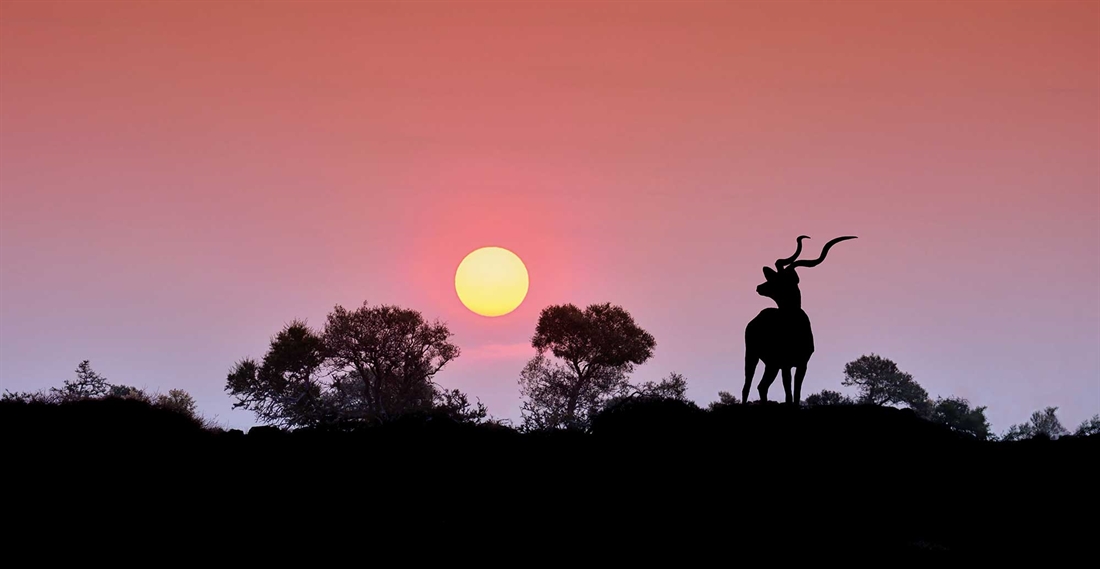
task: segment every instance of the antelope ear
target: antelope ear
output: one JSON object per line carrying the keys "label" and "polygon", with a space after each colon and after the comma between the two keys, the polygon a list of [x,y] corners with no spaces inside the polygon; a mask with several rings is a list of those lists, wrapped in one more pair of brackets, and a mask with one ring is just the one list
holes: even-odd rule
{"label": "antelope ear", "polygon": [[776,271],[767,266],[763,266],[763,272],[765,277],[767,281],[773,280],[777,275]]}

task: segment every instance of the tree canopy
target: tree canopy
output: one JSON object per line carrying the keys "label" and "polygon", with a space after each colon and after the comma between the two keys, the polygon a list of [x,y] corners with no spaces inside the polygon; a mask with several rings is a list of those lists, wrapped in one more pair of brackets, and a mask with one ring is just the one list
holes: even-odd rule
{"label": "tree canopy", "polygon": [[237,363],[227,376],[226,390],[237,399],[234,406],[252,411],[263,421],[291,428],[381,421],[414,413],[442,413],[459,420],[480,420],[488,414],[482,404],[471,408],[466,395],[457,390],[445,390],[434,383],[434,375],[461,354],[458,346],[450,342],[451,333],[444,323],[426,321],[418,311],[390,305],[372,306],[365,304],[353,311],[337,305],[329,315],[322,331],[315,331],[297,320],[285,326],[272,340],[261,363],[248,358]]}
{"label": "tree canopy", "polygon": [[1033,412],[1029,420],[1025,423],[1012,425],[1001,438],[1006,441],[1014,441],[1039,437],[1040,438],[1056,439],[1070,432],[1062,425],[1056,414],[1057,407],[1049,406],[1041,410]]}
{"label": "tree canopy", "polygon": [[718,400],[710,402],[707,408],[709,411],[713,411],[727,407],[742,404],[740,397],[736,396],[729,392],[723,390],[718,392]]}
{"label": "tree canopy", "polygon": [[923,387],[908,373],[901,371],[895,362],[875,354],[863,356],[845,365],[843,385],[857,387],[859,391],[855,400],[838,392],[826,390],[808,397],[806,401],[807,406],[866,404],[877,405],[901,405],[913,410],[922,418],[946,426],[952,430],[970,435],[980,440],[987,440],[990,436],[990,424],[986,418],[984,406],[973,406],[968,400],[957,397],[938,398],[934,402]]}
{"label": "tree canopy", "polygon": [[237,363],[227,376],[226,389],[236,400],[234,407],[251,411],[263,422],[280,424],[290,428],[327,422],[333,418],[325,411],[332,398],[324,396],[322,386],[323,342],[303,321],[295,320],[288,324],[271,339],[267,353],[260,364],[251,359],[245,359]]}
{"label": "tree canopy", "polygon": [[533,429],[564,428],[587,428],[592,416],[614,398],[626,394],[629,388],[628,377],[635,367],[651,358],[656,345],[654,337],[636,324],[629,312],[619,306],[604,303],[590,305],[583,310],[572,304],[549,306],[541,311],[531,345],[539,352],[527,363],[520,376],[521,395],[524,399],[522,409],[524,426]]}
{"label": "tree canopy", "polygon": [[78,366],[75,372],[77,377],[73,380],[64,380],[62,388],[51,388],[51,392],[63,400],[75,400],[102,397],[109,394],[112,387],[105,378],[92,369],[90,365],[90,360],[83,360]]}
{"label": "tree canopy", "polygon": [[938,398],[932,409],[930,419],[934,422],[945,425],[953,430],[971,435],[980,440],[987,440],[990,436],[990,425],[984,414],[986,406],[972,407],[968,400],[958,397]]}
{"label": "tree canopy", "polygon": [[843,385],[857,387],[859,391],[858,402],[877,405],[904,405],[920,412],[924,410],[927,405],[929,398],[927,391],[918,384],[911,375],[900,370],[895,362],[874,354],[862,356],[856,360],[845,365]]}
{"label": "tree canopy", "polygon": [[849,397],[836,391],[824,390],[819,393],[813,394],[807,397],[804,403],[807,407],[825,406],[832,405],[851,405],[856,403]]}
{"label": "tree canopy", "polygon": [[1100,413],[1082,422],[1074,432],[1074,436],[1090,436],[1100,434]]}

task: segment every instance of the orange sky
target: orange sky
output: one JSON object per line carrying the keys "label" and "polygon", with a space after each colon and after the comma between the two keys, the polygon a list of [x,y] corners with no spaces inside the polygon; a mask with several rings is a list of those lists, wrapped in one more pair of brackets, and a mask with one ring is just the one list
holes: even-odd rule
{"label": "orange sky", "polygon": [[[397,303],[448,321],[465,353],[438,378],[481,398],[496,416],[518,418],[518,380],[539,309],[551,303],[609,301],[625,306],[657,339],[656,357],[635,374],[640,381],[681,371],[700,404],[740,388],[744,324],[771,302],[755,294],[762,266],[791,253],[796,235],[809,234],[808,255],[834,236],[854,234],[819,267],[801,272],[804,303],[819,336],[804,390],[839,389],[843,364],[871,351],[894,359],[934,395],[963,395],[985,406],[998,433],[1042,406],[1056,405],[1068,425],[1100,411],[1100,4],[1095,2],[815,3],[192,3],[6,2],[0,5],[0,378],[5,389],[34,389],[60,384],[83,358],[113,381],[195,393],[202,410],[240,427],[254,424],[222,391],[226,371],[239,357],[261,357],[271,334],[294,317],[319,325],[333,304]],[[453,291],[453,270],[466,253],[484,244],[508,247],[526,260],[532,286],[525,304],[507,317],[489,321],[465,311]]]}

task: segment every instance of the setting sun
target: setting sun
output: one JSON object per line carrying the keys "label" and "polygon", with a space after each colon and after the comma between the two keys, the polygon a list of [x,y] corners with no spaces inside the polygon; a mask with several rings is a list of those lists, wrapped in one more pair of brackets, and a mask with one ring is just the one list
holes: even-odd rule
{"label": "setting sun", "polygon": [[509,250],[498,247],[485,247],[476,250],[467,255],[460,264],[455,275],[455,288],[461,302],[474,313],[489,317],[501,316],[510,313],[520,305],[526,296],[529,283],[527,269],[519,257]]}

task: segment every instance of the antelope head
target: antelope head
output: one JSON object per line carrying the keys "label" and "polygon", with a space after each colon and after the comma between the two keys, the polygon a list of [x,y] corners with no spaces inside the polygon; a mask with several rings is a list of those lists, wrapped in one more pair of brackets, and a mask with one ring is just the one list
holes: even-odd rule
{"label": "antelope head", "polygon": [[814,267],[822,262],[833,245],[841,241],[856,238],[855,236],[845,236],[836,238],[826,243],[822,250],[820,257],[814,260],[797,260],[802,250],[802,240],[810,237],[802,235],[797,238],[797,248],[793,255],[785,259],[780,259],[775,262],[775,269],[765,266],[763,270],[766,281],[756,288],[759,295],[773,299],[779,307],[791,306],[800,307],[801,300],[800,291],[798,286],[799,278],[795,271],[796,267]]}

